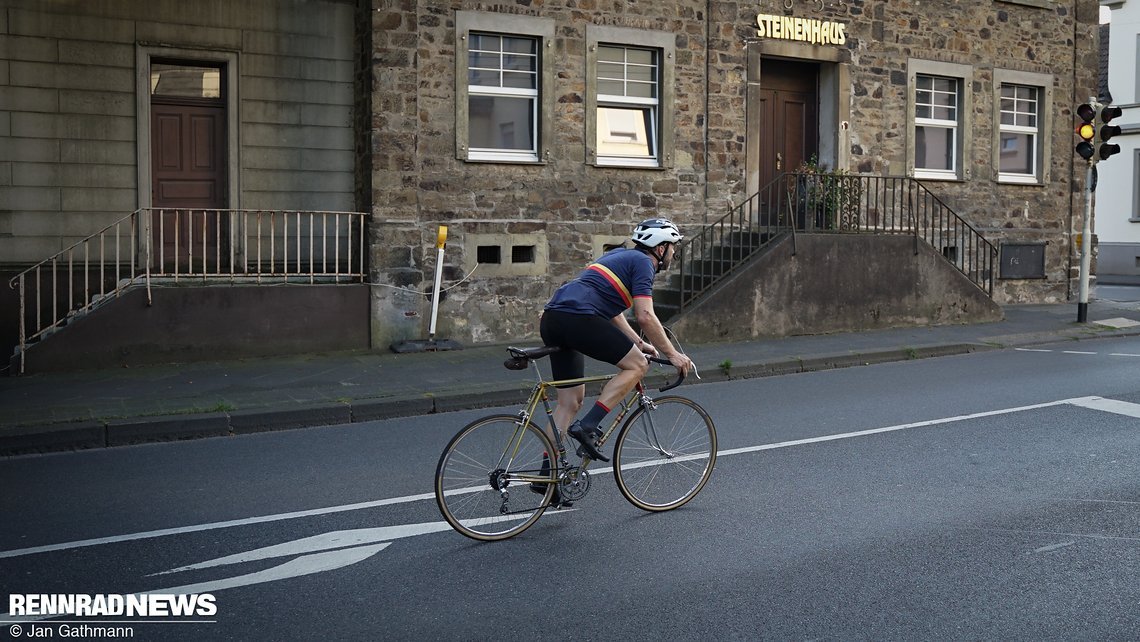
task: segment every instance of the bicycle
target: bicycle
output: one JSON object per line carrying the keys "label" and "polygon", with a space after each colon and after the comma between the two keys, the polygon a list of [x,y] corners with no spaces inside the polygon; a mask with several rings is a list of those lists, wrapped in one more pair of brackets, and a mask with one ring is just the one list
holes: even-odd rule
{"label": "bicycle", "polygon": [[[567,439],[554,424],[548,391],[559,386],[606,383],[617,373],[546,382],[536,361],[559,350],[556,346],[530,348],[508,347],[509,359],[503,364],[512,371],[533,367],[537,380],[524,407],[516,414],[496,414],[473,421],[453,436],[441,455],[435,474],[435,496],[443,517],[459,533],[480,541],[502,540],[517,535],[535,523],[548,507],[558,508],[582,499],[590,489],[589,458],[585,456],[577,466],[569,464],[564,443]],[[619,491],[633,505],[650,512],[668,511],[684,505],[699,493],[711,476],[717,453],[716,427],[706,411],[694,401],[678,396],[649,398],[641,381],[615,408],[618,412],[596,443],[600,449],[621,424],[614,446],[612,469]],[[534,423],[540,402],[547,415],[549,434]],[[662,393],[684,381],[684,376],[658,389]],[[670,364],[666,359],[651,358],[655,363]],[[555,489],[559,491],[559,504],[554,504]]]}

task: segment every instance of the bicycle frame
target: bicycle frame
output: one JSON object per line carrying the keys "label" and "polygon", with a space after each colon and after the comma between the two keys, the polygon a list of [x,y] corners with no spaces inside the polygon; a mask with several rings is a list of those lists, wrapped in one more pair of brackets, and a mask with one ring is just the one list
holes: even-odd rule
{"label": "bicycle frame", "polygon": [[[572,379],[547,381],[543,379],[537,359],[531,359],[529,366],[534,369],[536,380],[525,406],[519,412],[519,424],[514,436],[509,441],[500,462],[507,461],[512,462],[521,444],[525,425],[534,420],[540,403],[547,417],[548,435],[553,435],[552,441],[558,450],[559,467],[563,469],[569,468],[562,433],[554,423],[553,410],[549,396],[549,390],[564,386],[583,385],[608,382],[617,374],[596,375]],[[645,393],[645,389],[642,381],[638,381],[635,387],[621,401],[618,406],[618,412],[598,441],[599,447],[603,446],[631,410],[638,405],[652,405],[652,400]],[[524,475],[510,474],[510,481],[535,483],[558,483],[558,481]],[[593,460],[586,460],[578,469],[578,474],[585,470]],[[656,436],[652,435],[652,440],[659,451],[666,454],[657,444]]]}

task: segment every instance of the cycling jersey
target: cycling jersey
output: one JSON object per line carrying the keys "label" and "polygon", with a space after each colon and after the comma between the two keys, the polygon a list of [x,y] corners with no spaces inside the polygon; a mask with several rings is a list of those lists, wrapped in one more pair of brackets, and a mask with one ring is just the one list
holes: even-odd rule
{"label": "cycling jersey", "polygon": [[587,268],[573,280],[559,288],[545,308],[572,314],[601,316],[609,320],[633,306],[633,299],[642,297],[651,298],[655,270],[653,261],[646,253],[635,249],[619,248],[605,254]]}

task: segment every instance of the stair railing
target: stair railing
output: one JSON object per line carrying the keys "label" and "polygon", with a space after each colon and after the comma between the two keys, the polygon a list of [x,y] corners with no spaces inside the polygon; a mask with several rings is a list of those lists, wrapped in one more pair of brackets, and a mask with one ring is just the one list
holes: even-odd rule
{"label": "stair railing", "polygon": [[146,286],[149,305],[151,284],[198,282],[205,283],[256,284],[362,282],[366,279],[365,240],[366,213],[325,211],[141,208],[12,277],[8,286],[18,290],[18,333],[19,373],[23,373],[28,345],[43,338],[77,317],[137,286]]}
{"label": "stair railing", "polygon": [[[840,173],[792,172],[781,175],[725,215],[680,243],[680,311],[690,306],[696,299],[736,271],[745,262],[782,233],[849,233],[894,234],[914,235],[916,255],[921,241],[933,247],[975,285],[992,297],[997,263],[997,248],[922,183],[910,177],[857,175]],[[727,242],[746,237],[765,240],[737,247]],[[732,265],[718,265],[710,269],[716,259],[728,259]],[[745,235],[750,232],[763,232],[755,237]]]}

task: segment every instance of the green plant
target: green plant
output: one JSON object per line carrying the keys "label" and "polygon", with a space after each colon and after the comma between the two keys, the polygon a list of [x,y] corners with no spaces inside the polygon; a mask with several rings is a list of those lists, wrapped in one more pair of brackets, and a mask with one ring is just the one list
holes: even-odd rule
{"label": "green plant", "polygon": [[802,163],[796,172],[799,176],[801,194],[800,199],[814,226],[830,229],[847,230],[858,228],[860,222],[860,207],[863,185],[859,177],[851,175],[847,170],[830,170],[821,166],[814,154],[809,160]]}
{"label": "green plant", "polygon": [[733,364],[731,360],[727,359],[718,364],[721,369],[726,376],[730,376],[730,372]]}

